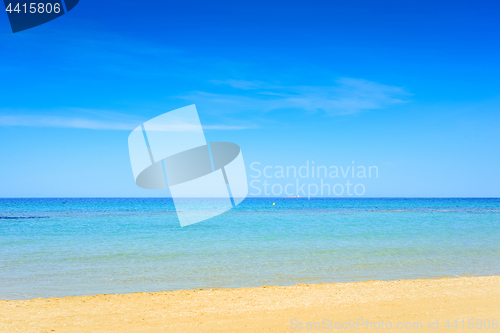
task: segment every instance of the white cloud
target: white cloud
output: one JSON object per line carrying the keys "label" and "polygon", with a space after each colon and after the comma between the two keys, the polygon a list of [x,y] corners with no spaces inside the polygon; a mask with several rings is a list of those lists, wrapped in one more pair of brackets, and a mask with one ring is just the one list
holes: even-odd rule
{"label": "white cloud", "polygon": [[[411,94],[401,88],[360,79],[343,78],[336,80],[334,85],[328,86],[285,86],[273,85],[258,81],[227,80],[212,82],[219,85],[227,85],[237,90],[232,94],[219,94],[201,91],[195,91],[179,97],[199,105],[206,113],[210,110],[218,116],[234,113],[243,112],[247,115],[253,111],[253,116],[247,118],[257,118],[259,114],[277,110],[300,110],[312,113],[322,111],[328,116],[353,114],[368,110],[380,109],[404,103]],[[70,108],[46,111],[44,115],[35,115],[27,110],[26,115],[22,115],[16,110],[1,110],[0,121],[0,126],[71,128],[99,130],[132,130],[146,120],[139,116],[101,110]],[[257,128],[252,124],[231,124],[231,120],[224,119],[224,124],[209,124],[202,127],[207,130],[239,130]],[[190,130],[182,124],[174,124],[170,131]],[[79,116],[58,116],[61,114],[71,114]]]}
{"label": "white cloud", "polygon": [[324,111],[327,116],[353,114],[368,110],[380,109],[407,102],[407,98],[411,95],[402,88],[359,79],[342,78],[335,81],[335,85],[327,86],[279,86],[256,82],[235,80],[213,81],[213,83],[228,85],[238,90],[243,90],[244,94],[239,93],[229,94],[215,94],[207,92],[196,91],[180,97],[194,103],[201,103],[221,112],[233,113],[253,110],[267,112],[278,109],[299,109],[310,112]]}
{"label": "white cloud", "polygon": [[10,126],[33,127],[44,127],[67,128],[93,129],[96,130],[130,130],[134,128],[134,126],[130,124],[121,122],[115,122],[99,120],[80,118],[50,116],[16,115],[14,116],[9,115],[5,116],[0,116],[0,126]]}
{"label": "white cloud", "polygon": [[262,82],[258,81],[254,81],[236,80],[228,79],[230,80],[216,80],[210,81],[214,84],[229,85],[234,88],[245,90],[251,90],[265,87],[267,85]]}
{"label": "white cloud", "polygon": [[[40,127],[63,128],[88,129],[97,130],[124,130],[131,131],[142,123],[139,121],[114,121],[99,119],[94,119],[75,117],[67,117],[49,116],[43,115],[39,116],[29,115],[5,115],[0,117],[0,126],[23,127]],[[251,128],[255,128],[252,126],[236,126],[221,124],[217,124],[202,126],[205,130],[242,130]],[[161,130],[175,131],[188,131],[193,130],[192,125],[179,123],[168,127],[169,128],[161,128]]]}

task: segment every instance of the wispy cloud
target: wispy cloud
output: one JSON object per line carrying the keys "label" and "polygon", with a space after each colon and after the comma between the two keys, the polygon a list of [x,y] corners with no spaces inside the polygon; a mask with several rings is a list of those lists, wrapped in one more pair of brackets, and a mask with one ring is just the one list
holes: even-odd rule
{"label": "wispy cloud", "polygon": [[[259,81],[226,80],[222,81],[211,81],[216,85],[229,87],[231,93],[215,93],[203,91],[194,91],[178,97],[199,105],[205,112],[213,111],[215,124],[206,124],[203,128],[207,130],[240,130],[256,128],[255,121],[264,113],[276,110],[298,110],[309,113],[315,113],[322,112],[328,116],[353,114],[369,110],[381,109],[395,105],[406,103],[411,95],[402,88],[359,79],[342,78],[335,81],[335,84],[328,86],[295,86],[275,85]],[[135,114],[124,114],[114,111],[73,108],[58,108],[60,109],[31,112],[27,110],[0,110],[0,126],[70,128],[101,130],[132,130],[148,119]],[[188,130],[187,125],[178,124],[167,130],[175,131]],[[232,116],[228,118],[222,118],[225,114],[242,113],[243,117]]]}
{"label": "wispy cloud", "polygon": [[33,127],[43,127],[66,128],[92,129],[97,130],[130,130],[134,128],[133,124],[121,122],[115,122],[91,119],[66,117],[49,116],[17,115],[9,115],[5,116],[0,116],[0,126],[10,126]]}
{"label": "wispy cloud", "polygon": [[346,78],[337,79],[332,86],[284,86],[267,84],[259,81],[243,81],[239,80],[211,81],[218,85],[227,85],[237,90],[233,93],[220,94],[201,91],[192,92],[180,97],[195,103],[200,103],[231,112],[258,110],[265,112],[280,109],[298,109],[313,113],[322,111],[328,116],[353,114],[368,110],[380,109],[400,104],[406,103],[410,94],[402,88],[360,79]]}
{"label": "wispy cloud", "polygon": [[236,80],[231,79],[227,80],[212,80],[211,82],[214,84],[228,85],[234,88],[245,90],[250,90],[262,88],[269,87],[269,85],[259,81],[254,81]]}
{"label": "wispy cloud", "polygon": [[[62,128],[87,129],[96,130],[124,130],[131,131],[142,123],[141,121],[132,121],[127,119],[123,121],[118,120],[114,121],[103,119],[96,119],[77,117],[66,117],[39,115],[2,115],[0,118],[0,126],[7,127],[39,127]],[[241,130],[253,128],[255,126],[237,126],[222,124],[215,124],[202,127],[207,130]],[[160,129],[170,131],[188,131],[193,130],[192,125],[188,124],[177,123],[171,126]],[[131,118],[128,115],[122,118]]]}
{"label": "wispy cloud", "polygon": [[[199,126],[192,122],[179,120],[166,123],[148,123],[147,127],[147,131],[175,132],[199,132]],[[255,128],[255,127],[240,126],[224,125],[209,125],[203,126],[202,124],[202,128],[206,130],[242,130],[246,129]]]}

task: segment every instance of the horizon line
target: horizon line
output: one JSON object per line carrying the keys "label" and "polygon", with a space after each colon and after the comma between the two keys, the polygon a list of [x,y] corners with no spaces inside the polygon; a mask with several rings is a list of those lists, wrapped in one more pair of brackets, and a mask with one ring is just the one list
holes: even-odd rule
{"label": "horizon line", "polygon": [[[244,199],[262,199],[266,198],[271,199],[336,199],[500,199],[500,197],[442,197],[406,197],[402,196],[398,197],[367,197],[351,196],[345,197],[341,196],[319,197],[312,197],[308,198],[307,196],[299,197],[288,197],[254,196],[252,197],[247,197]],[[109,197],[0,197],[0,200],[5,199],[172,199],[172,197],[117,197],[111,196]],[[217,198],[204,197],[202,198],[194,198],[186,197],[180,199],[219,199]]]}

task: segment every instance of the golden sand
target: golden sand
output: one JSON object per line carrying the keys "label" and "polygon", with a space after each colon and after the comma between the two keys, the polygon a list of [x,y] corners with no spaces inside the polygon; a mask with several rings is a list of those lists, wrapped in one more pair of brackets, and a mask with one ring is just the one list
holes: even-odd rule
{"label": "golden sand", "polygon": [[[0,301],[0,332],[253,332],[329,332],[338,331],[373,332],[380,331],[382,324],[386,332],[389,321],[395,332],[470,332],[474,331],[489,332],[500,332],[500,328],[492,329],[500,319],[500,276],[414,280],[382,281],[370,281],[355,283],[305,284],[284,287],[268,286],[256,288],[199,290],[88,296],[29,300],[23,301]],[[435,329],[429,329],[429,321],[433,325]],[[404,329],[395,329],[398,324]],[[472,324],[474,329],[466,328]],[[316,330],[307,328],[315,326]],[[445,327],[447,319],[449,327]],[[451,327],[455,323],[458,328]]]}

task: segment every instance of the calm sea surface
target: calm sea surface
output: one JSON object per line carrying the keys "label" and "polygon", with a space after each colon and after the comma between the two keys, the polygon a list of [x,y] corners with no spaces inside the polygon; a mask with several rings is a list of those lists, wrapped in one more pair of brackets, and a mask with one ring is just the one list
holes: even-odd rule
{"label": "calm sea surface", "polygon": [[500,275],[500,199],[309,199],[304,198],[270,199],[248,198],[231,212],[181,229],[171,199],[0,199],[0,299],[22,299],[42,297],[204,288],[220,288],[324,282],[338,282],[460,276]]}

